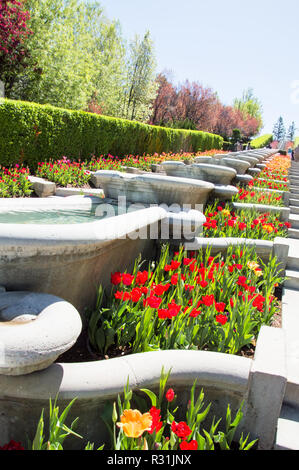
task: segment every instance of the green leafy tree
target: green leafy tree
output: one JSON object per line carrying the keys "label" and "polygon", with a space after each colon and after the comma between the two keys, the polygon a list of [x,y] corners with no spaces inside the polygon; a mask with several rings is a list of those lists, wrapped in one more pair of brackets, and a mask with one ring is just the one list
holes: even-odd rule
{"label": "green leafy tree", "polygon": [[151,114],[153,103],[156,97],[158,87],[155,74],[156,63],[153,49],[153,45],[149,32],[147,32],[142,40],[136,35],[130,46],[130,53],[128,58],[127,67],[128,72],[126,76],[124,89],[122,114],[124,118],[132,120],[147,121]]}
{"label": "green leafy tree", "polygon": [[259,100],[254,95],[253,89],[249,88],[243,92],[243,95],[241,99],[234,99],[234,108],[238,110],[242,113],[244,119],[249,117],[257,119],[259,123],[258,131],[263,127],[262,112],[262,106]]}
{"label": "green leafy tree", "polygon": [[124,50],[119,25],[106,19],[99,3],[86,3],[76,0],[27,0],[27,7],[30,13],[30,20],[29,25],[34,34],[30,38],[28,44],[31,60],[31,67],[26,68],[26,73],[21,74],[18,78],[17,84],[14,88],[12,97],[37,102],[42,104],[47,103],[67,108],[87,110],[93,96],[104,112],[114,115],[116,113],[119,91],[125,71]]}

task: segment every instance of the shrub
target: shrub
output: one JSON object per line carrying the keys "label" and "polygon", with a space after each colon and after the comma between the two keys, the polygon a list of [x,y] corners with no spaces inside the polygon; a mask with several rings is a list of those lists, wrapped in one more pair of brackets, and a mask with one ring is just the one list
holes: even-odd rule
{"label": "shrub", "polygon": [[265,134],[251,141],[251,147],[254,149],[258,148],[262,148],[266,146],[273,141],[273,135],[271,134]]}
{"label": "shrub", "polygon": [[35,169],[38,162],[64,156],[75,159],[86,159],[94,155],[115,155],[122,156],[130,154],[158,153],[174,151],[184,151],[195,152],[199,150],[221,149],[223,141],[222,137],[204,132],[198,131],[165,128],[146,124],[79,111],[68,110],[51,106],[5,99],[0,105],[0,146],[1,164],[10,165],[21,162]]}

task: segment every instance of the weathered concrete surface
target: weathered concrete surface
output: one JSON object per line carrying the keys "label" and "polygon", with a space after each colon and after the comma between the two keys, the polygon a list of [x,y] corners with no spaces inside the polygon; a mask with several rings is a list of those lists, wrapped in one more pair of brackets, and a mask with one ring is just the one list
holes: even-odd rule
{"label": "weathered concrete surface", "polygon": [[6,292],[0,294],[0,342],[1,346],[0,365],[0,374],[9,375],[19,375],[28,374],[38,370],[44,369],[50,365],[64,352],[73,346],[81,332],[82,324],[78,311],[70,304],[62,299],[52,295],[28,292]]}
{"label": "weathered concrete surface", "polygon": [[38,197],[47,197],[52,196],[55,194],[56,190],[56,184],[53,182],[48,181],[42,178],[37,177],[33,176],[28,176],[29,181],[32,183],[33,189],[35,193]]}
{"label": "weathered concrete surface", "polygon": [[[214,188],[213,184],[205,181],[193,180],[186,178],[171,177],[158,174],[136,175],[114,171],[107,171],[103,170],[95,173],[92,177],[92,183],[97,187],[101,187],[104,191],[106,197],[110,197],[116,199],[120,196],[125,196],[127,200],[135,203],[154,204],[178,204],[181,206],[187,204],[194,208],[196,204],[205,204],[209,195]],[[188,169],[191,167],[181,163],[184,168]]]}

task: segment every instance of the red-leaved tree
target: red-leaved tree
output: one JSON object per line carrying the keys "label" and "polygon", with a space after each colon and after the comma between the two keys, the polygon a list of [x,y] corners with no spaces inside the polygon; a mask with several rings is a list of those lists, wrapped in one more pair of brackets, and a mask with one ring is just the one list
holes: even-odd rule
{"label": "red-leaved tree", "polygon": [[244,138],[249,138],[256,134],[259,128],[259,123],[257,119],[245,115],[235,107],[222,104],[216,94],[211,88],[203,87],[200,83],[196,82],[191,83],[187,80],[181,85],[176,87],[170,82],[165,74],[159,74],[157,78],[157,82],[159,86],[156,98],[153,104],[153,111],[150,123],[156,125],[171,125],[173,122],[177,126],[186,122],[193,123],[196,129],[204,131],[213,132],[222,136],[227,139],[231,138],[234,129],[239,129]]}
{"label": "red-leaved tree", "polygon": [[157,93],[156,98],[153,104],[152,116],[150,122],[155,125],[165,124],[166,123],[177,119],[176,100],[176,91],[173,85],[168,81],[167,77],[163,74],[159,74],[156,80],[158,84],[158,89]]}
{"label": "red-leaved tree", "polygon": [[5,83],[6,89],[11,89],[17,73],[21,68],[26,67],[26,59],[28,56],[28,51],[26,47],[26,40],[32,32],[28,28],[27,23],[30,17],[29,13],[25,8],[24,1],[8,0],[0,0],[0,77]]}

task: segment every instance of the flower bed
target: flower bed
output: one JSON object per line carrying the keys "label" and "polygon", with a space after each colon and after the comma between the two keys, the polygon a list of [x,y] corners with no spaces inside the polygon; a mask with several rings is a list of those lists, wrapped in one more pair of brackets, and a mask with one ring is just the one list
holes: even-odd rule
{"label": "flower bed", "polygon": [[69,186],[82,187],[87,185],[90,178],[90,174],[86,170],[85,164],[78,162],[72,162],[65,157],[61,158],[63,159],[57,161],[51,162],[46,162],[38,163],[37,176],[44,178],[50,181],[54,182],[58,185],[64,187]]}
{"label": "flower bed", "polygon": [[212,155],[216,153],[224,153],[223,151],[211,150],[207,152],[187,153],[176,153],[178,154],[167,153],[138,156],[129,155],[123,158],[115,157],[110,155],[106,156],[95,157],[88,161],[81,162],[71,161],[65,157],[60,160],[38,163],[37,176],[42,177],[63,187],[68,186],[82,187],[88,184],[90,178],[89,171],[110,170],[124,171],[123,167],[133,167],[145,171],[151,171],[151,164],[159,164],[167,160],[190,160],[196,156],[207,155]]}
{"label": "flower bed", "polygon": [[290,222],[281,222],[279,218],[280,214],[275,212],[267,213],[261,213],[253,209],[236,210],[232,210],[229,203],[220,205],[217,201],[213,204],[208,206],[205,211],[206,221],[204,224],[204,237],[233,237],[254,239],[267,240],[273,241],[275,237],[287,237],[287,229],[291,227]]}
{"label": "flower bed", "polygon": [[21,197],[30,196],[33,191],[32,186],[28,178],[29,172],[27,168],[20,167],[19,165],[15,165],[15,167],[11,168],[6,168],[4,167],[0,168],[0,197],[4,198],[15,197]]}
{"label": "flower bed", "polygon": [[277,155],[271,160],[267,163],[267,167],[260,173],[259,177],[254,179],[249,185],[253,190],[252,186],[256,187],[268,189],[272,190],[287,191],[289,190],[288,181],[288,171],[291,165],[290,158],[285,156]]}
{"label": "flower bed", "polygon": [[111,275],[112,290],[105,302],[103,290],[99,289],[97,308],[91,315],[89,325],[89,339],[92,347],[104,356],[117,349],[119,354],[132,353],[169,349],[181,349],[206,350],[240,355],[242,348],[254,345],[260,328],[263,324],[270,325],[279,307],[273,291],[282,280],[277,270],[276,260],[271,257],[268,263],[264,264],[256,255],[254,248],[244,247],[233,249],[229,246],[225,260],[220,254],[211,258],[209,249],[188,255],[183,249],[171,256],[169,246],[165,246],[157,263],[141,271],[140,264],[136,262],[132,273],[123,273],[117,272]]}
{"label": "flower bed", "polygon": [[267,168],[260,174],[267,173],[272,173],[274,177],[280,177],[276,179],[280,179],[282,177],[286,177],[288,173],[288,171],[291,165],[291,162],[290,157],[286,156],[279,155],[275,155],[267,164]]}
{"label": "flower bed", "polygon": [[[221,425],[222,418],[218,419],[214,417],[212,423],[207,423],[207,418],[211,409],[211,403],[205,405],[205,396],[202,388],[199,392],[196,388],[196,379],[190,391],[190,398],[187,406],[182,404],[181,399],[178,404],[175,390],[167,385],[171,371],[165,372],[163,366],[162,368],[157,395],[154,391],[147,389],[140,389],[138,393],[134,393],[129,387],[129,379],[124,387],[122,396],[118,395],[117,402],[108,405],[105,411],[105,423],[110,433],[110,442],[99,446],[96,450],[141,450],[170,451],[221,450],[249,450],[256,444],[257,440],[249,441],[249,435],[237,437],[236,432],[243,418],[243,401],[239,407],[234,418],[229,403],[226,408],[225,425]],[[69,413],[76,399],[71,400],[60,415],[56,400],[53,404],[50,398],[49,407],[49,425],[45,426],[43,409],[38,423],[33,441],[28,443],[28,450],[63,450],[64,442],[68,437],[83,438],[75,430],[79,416],[70,425],[66,424]],[[21,443],[12,440],[3,446],[0,450],[25,450]],[[83,450],[95,450],[95,443],[88,442]],[[139,396],[142,391],[143,397]]]}
{"label": "flower bed", "polygon": [[232,198],[232,202],[240,202],[254,204],[259,204],[277,206],[281,207],[284,205],[282,196],[278,193],[272,192],[254,191],[254,187],[252,190],[247,190],[243,188],[238,187],[238,194]]}
{"label": "flower bed", "polygon": [[273,181],[269,181],[266,179],[255,178],[247,184],[252,189],[254,189],[254,187],[263,188],[272,190],[287,191],[289,190],[289,187],[287,183],[280,183],[273,179]]}

